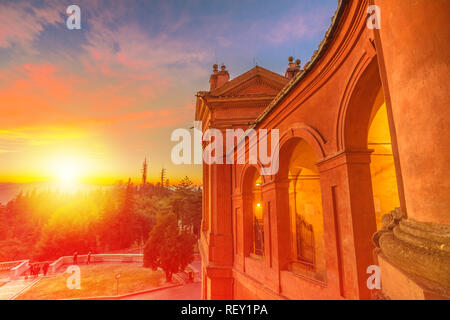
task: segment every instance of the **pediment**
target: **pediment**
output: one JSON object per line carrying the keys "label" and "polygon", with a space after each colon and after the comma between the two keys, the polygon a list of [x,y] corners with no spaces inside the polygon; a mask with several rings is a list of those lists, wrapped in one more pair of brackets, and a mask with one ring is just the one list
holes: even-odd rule
{"label": "pediment", "polygon": [[232,80],[223,86],[216,89],[210,92],[211,96],[229,97],[248,96],[257,96],[266,95],[270,96],[275,95],[286,85],[289,80],[282,76],[260,67],[255,67],[246,73]]}
{"label": "pediment", "polygon": [[222,95],[227,96],[238,96],[259,95],[276,95],[283,87],[276,83],[272,83],[261,77],[257,76],[229,91],[222,94]]}

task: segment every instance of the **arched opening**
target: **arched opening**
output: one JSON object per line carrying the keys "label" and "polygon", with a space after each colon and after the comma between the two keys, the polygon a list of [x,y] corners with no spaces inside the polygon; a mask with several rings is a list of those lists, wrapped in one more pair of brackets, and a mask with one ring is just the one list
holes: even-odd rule
{"label": "arched opening", "polygon": [[371,122],[368,132],[368,148],[372,150],[370,168],[375,212],[376,216],[377,230],[381,229],[382,225],[381,219],[383,215],[388,213],[393,210],[400,207],[398,187],[396,171],[390,130],[386,105],[384,97],[383,91],[381,87],[376,98],[372,109]]}
{"label": "arched opening", "polygon": [[[344,165],[347,184],[341,187],[340,197],[336,197],[336,208],[349,212],[351,221],[353,226],[352,231],[355,262],[357,266],[359,293],[360,298],[370,298],[371,291],[367,286],[367,268],[375,263],[373,251],[375,247],[373,240],[373,235],[382,225],[381,217],[403,204],[403,193],[401,187],[401,173],[396,148],[395,130],[390,132],[394,125],[389,108],[384,95],[376,57],[366,56],[355,69],[354,75],[358,78],[349,80],[349,88],[344,96],[338,128],[340,135],[338,139],[338,146],[345,159]],[[344,208],[343,201],[348,203]],[[346,248],[344,243],[341,248]]]}
{"label": "arched opening", "polygon": [[254,167],[250,167],[247,171],[244,178],[243,194],[244,206],[244,243],[245,255],[260,258],[264,256],[264,223],[262,191],[262,180],[258,170]]}
{"label": "arched opening", "polygon": [[281,169],[278,178],[289,183],[286,198],[289,204],[289,224],[290,242],[288,245],[290,252],[290,256],[288,265],[288,269],[293,272],[313,279],[326,282],[326,267],[323,218],[320,178],[316,164],[318,159],[313,149],[305,140],[298,138],[293,138],[285,144],[280,153],[281,157]]}
{"label": "arched opening", "polygon": [[375,214],[374,220],[378,229],[382,227],[381,217],[400,206],[402,194],[398,180],[400,174],[398,162],[395,158],[395,140],[392,135],[391,127],[394,123],[389,121],[387,107],[379,73],[378,65],[376,59],[372,59],[364,70],[354,88],[345,113],[344,136],[344,143],[342,147],[346,150],[362,150],[367,149],[372,151],[370,158],[370,179],[373,203]]}
{"label": "arched opening", "polygon": [[342,132],[340,150],[345,154],[347,161],[345,165],[348,183],[347,188],[349,205],[353,227],[355,258],[358,269],[359,293],[360,297],[369,298],[371,294],[366,284],[367,278],[366,270],[369,266],[374,264],[373,250],[375,246],[373,242],[373,234],[382,227],[382,216],[399,207],[404,208],[404,196],[402,187],[401,170],[399,163],[394,125],[391,112],[383,91],[376,56],[363,61],[355,74],[359,76],[357,81],[349,81],[356,84],[350,89],[351,94],[348,98],[348,103],[342,107],[343,116],[341,124]]}

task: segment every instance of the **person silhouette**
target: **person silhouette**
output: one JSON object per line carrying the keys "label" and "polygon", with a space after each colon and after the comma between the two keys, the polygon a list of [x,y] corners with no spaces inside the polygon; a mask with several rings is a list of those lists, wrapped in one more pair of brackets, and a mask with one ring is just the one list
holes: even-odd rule
{"label": "person silhouette", "polygon": [[44,277],[46,276],[49,268],[49,263],[47,262],[45,262],[42,268]]}

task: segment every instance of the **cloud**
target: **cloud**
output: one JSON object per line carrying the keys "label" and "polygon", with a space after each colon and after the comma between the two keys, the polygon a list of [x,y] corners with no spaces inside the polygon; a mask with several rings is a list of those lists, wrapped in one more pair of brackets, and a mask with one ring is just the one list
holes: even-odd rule
{"label": "cloud", "polygon": [[83,60],[88,69],[94,72],[100,72],[108,76],[121,75],[125,72],[130,75],[141,78],[144,73],[156,77],[168,79],[178,76],[180,72],[189,70],[197,65],[201,65],[206,57],[205,51],[188,42],[176,38],[172,38],[169,33],[160,33],[156,35],[150,35],[135,23],[116,26],[112,26],[106,21],[101,18],[93,21],[90,30],[86,36],[87,44],[83,46],[86,51]]}
{"label": "cloud", "polygon": [[[34,64],[28,63],[0,70],[0,103],[2,110],[2,117],[0,117],[0,128],[5,129],[18,126],[45,125],[52,125],[56,123],[81,125],[88,123],[90,119],[97,120],[104,119],[105,123],[116,117],[122,121],[130,121],[139,117],[144,117],[154,111],[143,112],[130,115],[130,111],[138,105],[144,105],[152,95],[151,89],[144,85],[133,87],[138,83],[127,78],[111,82],[104,79],[93,79],[71,73],[62,67],[47,63]],[[153,85],[156,85],[156,81],[152,81]]]}
{"label": "cloud", "polygon": [[[102,162],[117,167],[135,169],[131,163],[145,153],[163,164],[170,153],[170,132],[172,128],[192,126],[195,108],[195,92],[203,86],[207,87],[210,68],[215,59],[214,52],[216,48],[219,62],[226,62],[231,72],[239,73],[252,66],[240,62],[249,60],[260,52],[276,49],[282,44],[315,37],[329,26],[329,15],[308,16],[312,10],[274,5],[272,10],[255,10],[243,2],[223,2],[219,7],[197,1],[186,3],[167,1],[130,1],[76,0],[82,11],[82,31],[67,31],[65,24],[65,10],[70,0],[0,0],[0,154],[0,166],[10,171],[26,170],[29,166],[28,160],[47,156],[48,151],[69,148],[91,153],[111,147],[111,156],[104,157]],[[154,144],[150,149],[148,140]],[[280,14],[286,15],[277,20]],[[13,151],[19,154],[8,154]]]}
{"label": "cloud", "polygon": [[[0,125],[3,135],[11,128],[24,127],[73,126],[81,128],[91,128],[98,129],[103,127],[112,130],[128,128],[157,128],[170,127],[184,122],[193,117],[192,110],[183,106],[159,107],[155,106],[149,109],[148,103],[154,99],[154,87],[164,86],[164,80],[154,79],[150,76],[140,75],[125,76],[114,81],[108,78],[100,77],[86,77],[74,74],[60,66],[48,63],[32,64],[28,63],[7,69],[0,69],[0,102],[2,114],[0,118]],[[9,135],[9,138],[18,137]]]}
{"label": "cloud", "polygon": [[292,41],[298,41],[306,39],[311,39],[316,37],[322,32],[328,28],[330,24],[330,16],[326,13],[330,10],[325,10],[321,9],[317,9],[313,12],[304,12],[295,14],[290,13],[282,17],[278,22],[274,23],[265,35],[266,40],[274,44],[280,44]]}
{"label": "cloud", "polygon": [[230,39],[226,38],[227,37],[218,36],[217,39],[218,44],[223,47],[230,47],[233,43]]}
{"label": "cloud", "polygon": [[60,16],[64,13],[64,8],[56,1],[44,1],[45,7],[39,8],[27,2],[19,1],[21,2],[9,2],[0,4],[0,48],[10,48],[16,45],[26,49],[31,50],[31,43],[43,32],[46,27],[60,23],[64,23],[64,19]]}

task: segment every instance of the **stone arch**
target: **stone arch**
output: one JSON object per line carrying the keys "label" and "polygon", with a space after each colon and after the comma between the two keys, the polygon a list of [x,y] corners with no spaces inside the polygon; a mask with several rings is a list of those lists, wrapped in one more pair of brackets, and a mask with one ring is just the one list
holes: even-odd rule
{"label": "stone arch", "polygon": [[289,235],[280,239],[278,245],[286,251],[280,264],[282,268],[308,278],[322,282],[326,282],[326,262],[322,197],[322,187],[317,162],[326,156],[323,148],[325,141],[317,130],[303,123],[298,123],[282,136],[280,143],[280,169],[276,177],[278,198],[282,204],[286,204],[285,210],[277,210],[280,232]]}
{"label": "stone arch", "polygon": [[367,135],[371,120],[376,113],[373,107],[373,101],[375,101],[382,87],[376,56],[371,57],[366,54],[360,59],[349,80],[343,95],[340,105],[336,132],[337,132],[337,150],[363,150],[367,149]]}
{"label": "stone arch", "polygon": [[[349,80],[341,102],[337,127],[337,132],[338,150],[349,152],[368,151],[370,152],[375,151],[371,157],[376,154],[378,148],[369,145],[369,131],[378,112],[382,107],[386,109],[388,126],[390,131],[391,149],[393,157],[396,185],[400,206],[405,211],[405,204],[400,164],[398,157],[394,123],[386,102],[389,98],[385,98],[376,56],[371,56],[365,53],[361,58],[354,70]],[[377,198],[375,198],[375,206],[377,209]],[[381,217],[377,217],[379,226]]]}
{"label": "stone arch", "polygon": [[[374,248],[372,236],[382,225],[382,216],[399,207],[403,197],[401,173],[397,155],[395,133],[393,120],[389,110],[389,97],[385,97],[376,55],[370,56],[365,53],[361,57],[349,79],[341,100],[336,128],[337,138],[337,150],[346,158],[345,162],[348,184],[344,189],[348,192],[353,203],[349,216],[353,225],[353,235],[355,243],[355,256],[357,265],[359,265],[358,278],[359,285],[362,295],[368,294],[365,283],[367,279],[365,272],[367,265],[374,264],[373,256],[366,254]],[[384,128],[375,136],[383,137],[376,142],[372,131],[373,127]]]}
{"label": "stone arch", "polygon": [[241,186],[243,205],[243,230],[244,256],[256,255],[263,256],[264,254],[264,230],[262,205],[262,179],[258,167],[255,165],[248,165],[243,172],[243,178]]}
{"label": "stone arch", "polygon": [[[239,187],[242,194],[244,194],[245,190],[248,186],[248,179],[251,174],[255,171],[259,173],[261,167],[258,165],[250,164],[246,164],[243,169],[240,178]],[[263,184],[267,182],[267,180],[268,180],[266,176],[261,176],[262,182]]]}
{"label": "stone arch", "polygon": [[282,135],[280,139],[279,146],[279,155],[278,159],[279,163],[279,171],[276,176],[276,180],[282,181],[286,178],[287,174],[287,169],[289,160],[285,157],[280,155],[290,154],[298,141],[303,139],[313,149],[318,160],[319,161],[326,157],[326,155],[324,147],[326,143],[325,139],[322,136],[316,129],[309,125],[304,123],[296,123],[291,126],[291,128]]}

